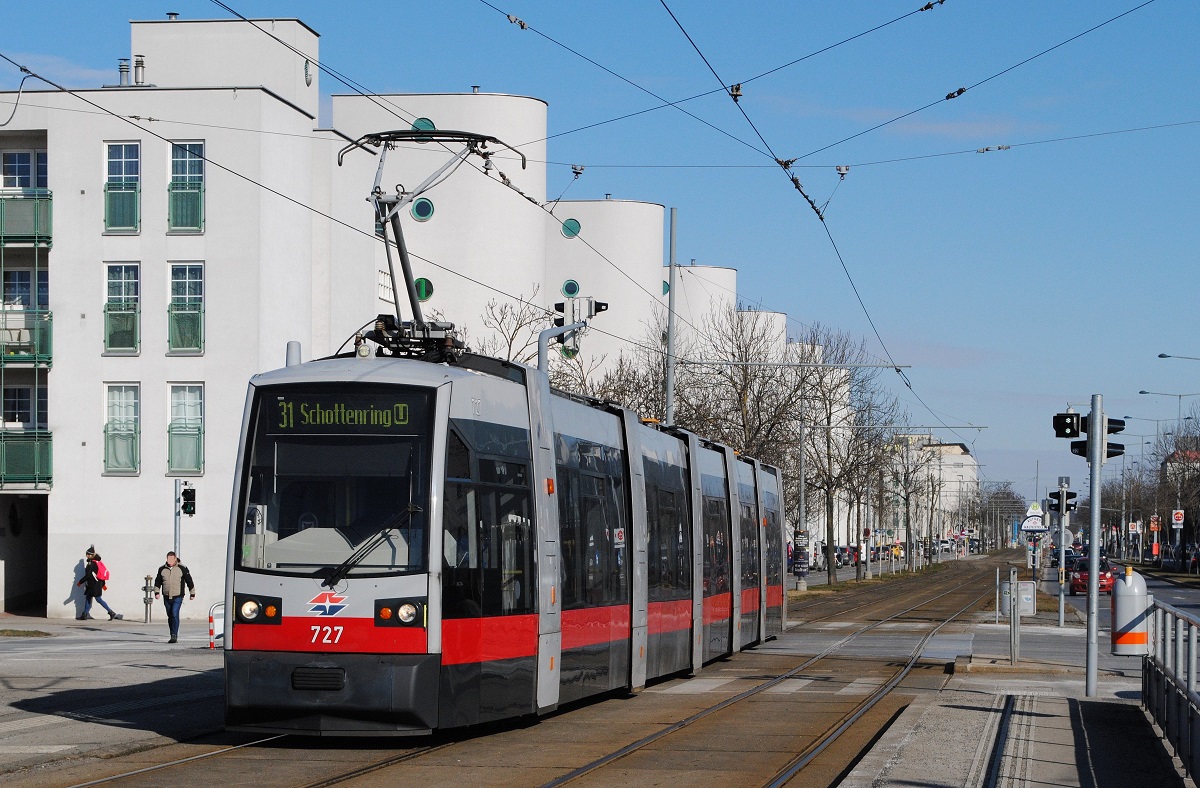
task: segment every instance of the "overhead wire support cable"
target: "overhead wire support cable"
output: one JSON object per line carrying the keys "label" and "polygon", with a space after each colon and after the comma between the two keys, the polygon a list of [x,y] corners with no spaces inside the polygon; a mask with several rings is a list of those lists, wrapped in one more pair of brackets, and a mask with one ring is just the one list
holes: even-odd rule
{"label": "overhead wire support cable", "polygon": [[[735,105],[783,171],[795,188],[808,203],[820,221],[865,316],[872,330],[891,366],[900,377],[905,385],[929,412],[941,423],[945,423],[916,392],[909,378],[895,361],[881,335],[851,275],[834,237],[820,209],[804,189],[798,177],[790,169],[796,159],[786,160],[777,157],[740,102],[735,100]],[[723,86],[726,84],[664,0],[659,1],[713,75]]]}
{"label": "overhead wire support cable", "polygon": [[942,103],[958,98],[967,92],[1033,61],[1105,26],[1156,2],[1156,0],[1146,0],[1140,4],[1039,52],[972,84],[953,90],[942,98],[930,102],[920,107],[834,142],[798,156],[797,160],[806,158],[890,125]]}

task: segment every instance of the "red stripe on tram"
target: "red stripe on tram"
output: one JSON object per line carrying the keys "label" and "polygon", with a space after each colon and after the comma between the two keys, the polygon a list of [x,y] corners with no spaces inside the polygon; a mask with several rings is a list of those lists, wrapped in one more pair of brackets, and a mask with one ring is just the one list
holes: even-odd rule
{"label": "red stripe on tram", "polygon": [[563,610],[561,617],[562,649],[565,650],[603,643],[626,640],[631,636],[630,608],[626,605]]}
{"label": "red stripe on tram", "polygon": [[523,615],[465,619],[444,619],[442,623],[442,664],[465,664],[536,656],[538,639],[538,615]]}
{"label": "red stripe on tram", "polygon": [[692,622],[692,599],[659,602],[649,602],[648,607],[648,634],[653,635],[686,630],[690,630]]}
{"label": "red stripe on tram", "polygon": [[703,598],[703,623],[706,625],[732,618],[732,597],[730,591]]}

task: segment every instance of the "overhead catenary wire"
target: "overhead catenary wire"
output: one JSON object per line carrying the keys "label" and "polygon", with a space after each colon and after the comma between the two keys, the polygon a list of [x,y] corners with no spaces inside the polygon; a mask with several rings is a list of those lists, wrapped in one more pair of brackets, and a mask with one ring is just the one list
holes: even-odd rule
{"label": "overhead catenary wire", "polygon": [[804,159],[875,131],[917,114],[934,106],[956,99],[973,89],[983,85],[1093,32],[1102,28],[1157,1],[1146,0],[1138,5],[1108,19],[991,75],[966,86],[955,89],[941,98],[866,129],[798,156],[796,160]]}
{"label": "overhead catenary wire", "polygon": [[[374,233],[355,226],[221,163],[204,154],[200,154],[199,158],[209,165],[232,176],[355,233],[371,238],[376,241],[384,241]],[[110,110],[71,90],[21,65],[1,51],[0,58],[33,77],[93,107],[102,113],[126,123],[168,144],[174,144],[171,140],[141,125],[137,121]],[[427,264],[436,269],[450,274],[523,305],[529,306],[550,315],[550,311],[539,305],[449,267],[410,251],[410,256]],[[625,337],[595,329],[599,333],[649,351],[655,348]]]}

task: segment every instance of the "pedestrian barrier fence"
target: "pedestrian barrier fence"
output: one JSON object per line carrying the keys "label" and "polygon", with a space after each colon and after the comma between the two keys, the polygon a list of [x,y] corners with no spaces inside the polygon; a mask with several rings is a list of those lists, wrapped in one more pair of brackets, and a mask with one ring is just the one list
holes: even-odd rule
{"label": "pedestrian barrier fence", "polygon": [[1200,761],[1200,698],[1197,665],[1200,654],[1197,649],[1200,618],[1162,602],[1154,600],[1150,620],[1150,653],[1143,658],[1142,683],[1143,703],[1164,734],[1175,754],[1182,762],[1189,776],[1194,776]]}
{"label": "pedestrian barrier fence", "polygon": [[[210,607],[208,616],[209,632],[209,649],[215,649],[217,639],[223,637],[224,633],[224,613],[225,603],[222,601],[214,604]],[[220,626],[218,630],[216,622],[220,620]]]}

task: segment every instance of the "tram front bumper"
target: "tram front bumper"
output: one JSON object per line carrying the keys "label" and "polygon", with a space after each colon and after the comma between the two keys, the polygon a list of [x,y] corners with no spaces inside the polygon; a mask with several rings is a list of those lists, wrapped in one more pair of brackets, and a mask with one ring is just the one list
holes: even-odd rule
{"label": "tram front bumper", "polygon": [[313,654],[255,651],[225,651],[226,727],[235,730],[269,731],[307,735],[412,735],[428,733],[437,727],[440,655],[352,654]]}

